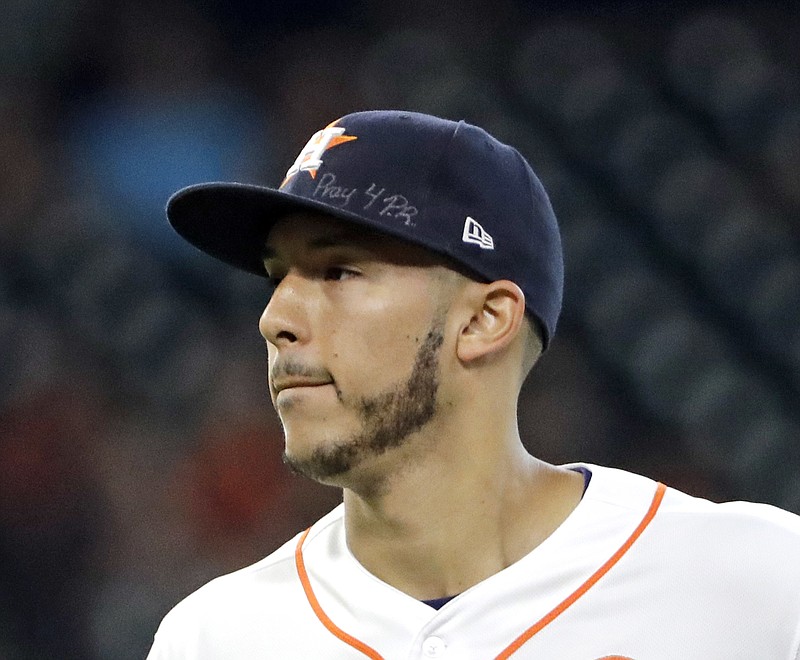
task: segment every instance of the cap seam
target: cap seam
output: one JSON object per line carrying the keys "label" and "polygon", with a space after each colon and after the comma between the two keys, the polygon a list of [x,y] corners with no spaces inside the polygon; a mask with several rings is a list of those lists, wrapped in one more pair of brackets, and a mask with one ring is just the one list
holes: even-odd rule
{"label": "cap seam", "polygon": [[[465,122],[461,119],[455,126],[435,160],[431,165],[426,176],[423,180],[426,191],[422,206],[423,207],[426,221],[430,222],[429,215],[429,201],[432,194],[432,182],[434,174],[439,171],[440,165],[443,160],[445,155],[450,149],[460,128]],[[448,249],[448,256],[452,250]]]}
{"label": "cap seam", "polygon": [[[508,145],[515,157],[524,177],[528,184],[527,189],[529,209],[535,209],[535,200],[533,191],[536,182],[532,179],[532,173],[527,165],[527,161],[524,157],[515,147]],[[543,314],[532,309],[532,301],[528,300],[528,296],[526,296],[525,304],[526,310],[536,322],[540,326],[540,330],[543,334],[543,343],[545,348],[549,345],[551,338],[552,331],[547,322],[542,318]]]}

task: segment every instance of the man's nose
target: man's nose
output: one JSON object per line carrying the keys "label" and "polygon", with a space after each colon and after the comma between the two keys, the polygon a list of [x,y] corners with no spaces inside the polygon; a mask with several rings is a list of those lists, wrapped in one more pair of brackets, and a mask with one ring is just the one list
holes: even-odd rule
{"label": "man's nose", "polygon": [[309,284],[301,275],[289,273],[276,286],[269,301],[262,314],[259,323],[259,330],[266,341],[277,347],[287,344],[308,341],[308,318],[307,307],[311,292],[307,290]]}

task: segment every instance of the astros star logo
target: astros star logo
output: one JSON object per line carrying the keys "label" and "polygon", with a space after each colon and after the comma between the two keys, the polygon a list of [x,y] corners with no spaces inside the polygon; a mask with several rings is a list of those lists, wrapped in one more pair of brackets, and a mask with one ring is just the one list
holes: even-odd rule
{"label": "astros star logo", "polygon": [[357,136],[348,136],[344,135],[346,128],[336,126],[338,119],[315,133],[310,139],[302,150],[293,164],[286,173],[285,177],[280,187],[284,186],[297,172],[308,171],[312,178],[315,178],[318,169],[322,163],[321,157],[325,151],[346,142],[356,140]]}

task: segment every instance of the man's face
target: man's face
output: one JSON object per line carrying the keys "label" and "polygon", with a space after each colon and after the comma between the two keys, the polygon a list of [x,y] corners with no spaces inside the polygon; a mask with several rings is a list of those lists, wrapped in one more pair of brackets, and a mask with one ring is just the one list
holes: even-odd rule
{"label": "man's face", "polygon": [[285,460],[296,471],[323,482],[342,484],[342,480],[356,469],[373,467],[376,460],[403,446],[414,433],[424,428],[436,414],[439,371],[439,353],[444,338],[443,269],[438,259],[421,249],[322,215],[300,214],[279,221],[268,237],[265,254],[265,268],[276,289],[261,318],[260,329],[268,344],[270,393],[286,435]]}

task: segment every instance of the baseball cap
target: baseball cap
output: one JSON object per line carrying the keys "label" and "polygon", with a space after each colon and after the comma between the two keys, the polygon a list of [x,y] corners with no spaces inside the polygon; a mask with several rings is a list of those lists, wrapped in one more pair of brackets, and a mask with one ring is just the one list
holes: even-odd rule
{"label": "baseball cap", "polygon": [[237,268],[265,276],[262,258],[265,239],[276,220],[298,211],[317,211],[422,246],[451,259],[480,281],[512,280],[525,294],[526,310],[540,323],[545,348],[553,337],[561,307],[563,288],[563,256],[557,222],[546,191],[526,160],[514,148],[502,143],[477,126],[418,113],[398,111],[366,111],[346,115],[314,134],[299,154],[277,189],[248,184],[218,182],[197,184],[178,191],[168,200],[167,216],[176,232],[202,251]]}

